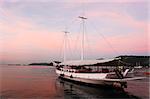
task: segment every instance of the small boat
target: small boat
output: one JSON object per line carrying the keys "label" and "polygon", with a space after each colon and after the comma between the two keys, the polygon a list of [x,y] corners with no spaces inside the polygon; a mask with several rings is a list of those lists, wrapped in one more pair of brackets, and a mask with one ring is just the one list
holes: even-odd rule
{"label": "small boat", "polygon": [[143,67],[141,66],[136,66],[133,68],[140,69]]}
{"label": "small boat", "polygon": [[[66,79],[72,81],[84,83],[91,84],[102,85],[115,86],[113,87],[126,88],[127,86],[127,81],[135,80],[139,79],[143,79],[143,77],[134,77],[134,68],[121,66],[115,66],[109,65],[114,63],[116,64],[122,60],[119,58],[106,59],[96,60],[85,60],[83,59],[84,55],[84,40],[82,40],[81,45],[82,45],[81,56],[81,60],[78,60],[66,61],[66,57],[64,53],[64,62],[61,63],[56,66],[56,72],[60,78]],[[78,17],[82,19],[83,25],[84,23],[84,21],[88,18],[82,17]],[[66,30],[65,33],[65,37],[66,37],[68,32]],[[84,33],[83,34],[82,36],[84,36]],[[84,32],[84,30],[82,31]],[[81,37],[83,38],[85,37]]]}
{"label": "small boat", "polygon": [[136,66],[133,67],[136,69],[141,69],[143,67],[140,65],[140,61],[138,64],[136,61]]}

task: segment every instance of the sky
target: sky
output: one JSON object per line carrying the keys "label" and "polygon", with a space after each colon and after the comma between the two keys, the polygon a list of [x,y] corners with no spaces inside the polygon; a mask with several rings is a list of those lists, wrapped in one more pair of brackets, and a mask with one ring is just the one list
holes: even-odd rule
{"label": "sky", "polygon": [[150,23],[149,19],[149,4],[148,0],[84,0],[63,0],[59,1],[53,0],[0,0],[0,60],[0,64],[17,63],[25,63],[23,64],[34,62],[48,62],[56,60],[63,61],[64,37],[64,31],[69,31],[67,38],[66,49],[66,56],[67,60],[80,59],[80,52],[82,29],[81,19],[77,18],[82,15],[88,19],[85,22],[84,54],[85,59],[111,58],[120,55],[150,55],[149,50],[150,52],[149,36],[149,27]]}

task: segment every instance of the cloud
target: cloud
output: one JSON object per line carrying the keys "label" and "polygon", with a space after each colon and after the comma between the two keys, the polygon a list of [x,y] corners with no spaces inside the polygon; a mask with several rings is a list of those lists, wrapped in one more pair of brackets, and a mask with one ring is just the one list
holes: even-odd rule
{"label": "cloud", "polygon": [[[5,19],[0,20],[1,21],[0,25],[1,24],[0,30],[2,34],[1,35],[5,37],[6,37],[5,40],[12,40],[13,42],[13,39],[15,43],[23,43],[24,41],[24,44],[27,40],[31,41],[35,41],[44,42],[40,40],[40,38],[44,39],[44,38],[48,40],[48,39],[53,41],[55,39],[59,39],[61,35],[58,35],[61,33],[58,33],[58,32],[51,29],[47,29],[47,28],[40,27],[40,25],[35,23],[30,19],[23,17],[16,16],[16,15],[10,12],[6,11],[5,10],[5,15],[6,13]],[[19,42],[16,41],[18,40]],[[6,38],[8,37],[8,39]]]}
{"label": "cloud", "polygon": [[[119,34],[116,29],[109,30],[110,33],[112,32],[115,34],[107,37],[106,38],[110,43],[111,44],[115,47],[114,49],[121,54],[122,53],[140,53],[147,54],[148,52],[148,46],[150,46],[148,42],[148,27],[149,23],[147,21],[143,20],[138,20],[132,16],[127,13],[123,13],[116,11],[104,11],[98,10],[100,11],[96,11],[90,10],[92,11],[88,11],[86,15],[91,19],[104,20],[108,21],[110,26],[115,27],[113,26],[117,26],[117,29],[121,31],[120,32]],[[108,42],[106,41],[105,43],[103,40],[97,41],[100,43],[96,43],[102,45],[100,46],[95,46],[95,48],[97,51],[101,51],[105,53],[112,53],[113,51],[113,50],[109,44],[106,43]],[[108,26],[105,30],[104,28],[103,32],[107,31],[107,29],[108,28],[109,29],[109,27]],[[129,30],[132,29],[132,31],[126,31]],[[122,31],[121,28],[119,27],[123,27]],[[106,44],[108,45],[108,46],[106,46]],[[106,24],[108,24],[107,22]]]}
{"label": "cloud", "polygon": [[[105,53],[110,53],[114,51],[114,50],[117,51],[118,54],[126,53],[127,55],[127,53],[130,54],[148,54],[149,49],[148,46],[150,46],[150,44],[148,42],[148,36],[147,38],[148,34],[146,33],[131,33],[127,35],[118,35],[106,38],[105,42],[104,39],[98,40],[99,45],[102,45],[100,46],[96,46],[96,49],[100,51],[103,51]],[[109,44],[107,43],[108,41],[109,43]],[[112,46],[113,48],[113,49],[111,48]]]}
{"label": "cloud", "polygon": [[80,3],[91,3],[95,2],[104,3],[129,3],[140,2],[138,3],[143,2],[148,2],[148,0],[104,0],[106,1],[102,0],[63,0],[59,2],[67,2]]}
{"label": "cloud", "polygon": [[20,2],[56,2],[61,3],[61,2],[65,3],[63,2],[70,3],[91,3],[95,2],[104,3],[133,3],[138,2],[139,3],[144,2],[148,2],[148,0],[104,0],[106,1],[102,0],[63,0],[59,1],[53,0],[1,0],[1,2],[13,2],[11,3]]}
{"label": "cloud", "polygon": [[[56,54],[57,56],[60,47],[61,45],[63,34],[53,30],[54,29],[49,29],[42,27],[38,24],[35,23],[31,20],[27,18],[18,16],[16,14],[9,11],[5,10],[4,11],[1,8],[1,12],[3,11],[3,15],[5,15],[3,19],[0,20],[0,26],[1,24],[0,30],[2,49],[0,52],[0,56],[1,56],[3,60],[19,60],[19,56],[20,56],[24,59],[23,57],[29,58],[30,56],[35,55],[36,57],[36,54],[40,56],[43,54],[48,54],[44,52],[49,52],[49,54]],[[31,55],[28,54],[30,53]],[[37,59],[39,59],[38,57]]]}
{"label": "cloud", "polygon": [[[55,17],[54,17],[50,21],[53,21],[49,24],[50,23],[46,24],[45,21],[49,22],[49,17],[49,16],[41,14],[42,11],[45,10],[45,14],[48,11],[44,9],[40,10],[40,9],[44,7],[34,6],[32,6],[33,2],[32,4],[31,2],[31,7],[29,7],[25,5],[29,3],[23,3],[24,5],[24,10],[23,9],[15,10],[14,9],[18,9],[12,5],[12,7],[8,8],[7,9],[7,4],[3,8],[0,8],[0,37],[1,41],[0,42],[2,45],[2,50],[0,50],[0,53],[4,61],[5,60],[11,61],[28,60],[37,60],[48,59],[52,57],[58,56],[60,49],[62,46],[63,33],[60,33],[61,29],[57,30],[48,25],[52,25],[51,23],[56,22]],[[128,13],[124,13],[120,11],[122,10],[119,6],[119,10],[118,10],[111,8],[114,10],[108,10],[107,8],[91,7],[94,5],[90,5],[89,10],[86,14],[89,20],[92,19],[96,22],[96,26],[97,26],[101,27],[103,24],[97,22],[102,20],[106,21],[108,22],[103,25],[107,25],[106,28],[102,28],[104,33],[110,32],[111,33],[106,38],[119,53],[129,53],[127,52],[133,53],[147,53],[148,51],[148,40],[147,36],[148,32],[148,23],[144,20],[139,20],[135,18],[127,12]],[[98,33],[92,34],[93,36],[90,35],[90,40],[96,40],[92,41],[91,45],[95,55],[98,55],[99,53],[104,54],[112,54],[112,50],[109,45],[107,47],[107,43],[103,40],[99,39],[101,40],[96,39]],[[76,10],[77,12],[81,6],[73,4],[79,0],[73,1],[75,0],[71,1],[67,1],[72,3],[62,3],[62,6],[66,7],[64,11],[62,8],[63,13],[59,13],[59,15],[61,15],[60,19],[58,16],[57,20],[60,20],[62,17],[64,21],[59,23],[56,27],[59,25],[64,25],[64,23],[62,22],[67,22],[70,16],[72,14],[76,14]],[[73,51],[73,55],[76,51],[80,53],[80,45],[75,48],[75,43],[80,44],[80,41],[76,41],[74,40],[70,42],[71,46],[70,46]],[[32,7],[38,7],[39,12],[38,10],[35,15],[35,16],[31,18],[30,15],[34,13],[29,13],[28,14],[29,9],[32,8]],[[42,26],[40,22],[35,23],[36,19],[33,18],[37,16],[36,15],[40,15],[38,17],[45,20],[41,21],[43,25]],[[120,3],[131,2],[128,0],[126,0],[122,2],[117,0],[113,0]],[[56,14],[49,10],[50,14]],[[73,34],[73,33],[70,35],[76,36],[77,34],[78,33]],[[84,51],[90,52],[86,51],[89,49],[87,45],[85,45],[87,49],[87,50]],[[96,0],[94,1],[90,1],[90,0],[86,2],[96,2]],[[21,11],[25,11],[23,10],[27,11],[27,13],[23,12],[19,12]],[[64,14],[69,13],[69,14],[68,14],[64,17],[63,18]],[[143,1],[137,0],[137,2],[141,2]],[[70,15],[70,11],[71,11],[74,10]],[[68,2],[65,0],[61,2]],[[70,26],[74,27],[72,23]],[[9,8],[15,8],[12,10]],[[69,12],[65,10],[70,9],[69,10]],[[30,12],[34,12],[36,10],[34,10]],[[91,28],[89,30],[93,32]],[[98,0],[100,2],[104,2],[102,1]],[[126,28],[121,28],[119,27],[124,27]],[[45,2],[49,2],[47,1],[45,0]],[[18,2],[20,1],[16,1],[14,2]],[[57,6],[57,3],[53,3],[56,4]],[[76,24],[75,29],[77,26]],[[97,42],[94,41],[98,40]],[[73,39],[75,39],[74,36]]]}
{"label": "cloud", "polygon": [[112,12],[108,11],[90,11],[86,14],[89,18],[96,19],[94,18],[98,19],[98,18],[102,19],[106,19],[111,21],[115,24],[113,25],[117,24],[121,24],[120,25],[129,27],[137,29],[139,28],[142,29],[146,28],[148,24],[147,22],[137,20],[131,16],[130,15],[117,12],[113,11],[115,12],[110,11]]}

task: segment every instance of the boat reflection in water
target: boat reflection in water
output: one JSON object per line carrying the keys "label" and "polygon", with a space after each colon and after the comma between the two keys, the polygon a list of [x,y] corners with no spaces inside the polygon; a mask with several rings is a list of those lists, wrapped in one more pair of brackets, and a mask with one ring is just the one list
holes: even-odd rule
{"label": "boat reflection in water", "polygon": [[118,99],[122,98],[120,99],[124,98],[122,99],[130,98],[139,99],[139,97],[129,94],[123,90],[113,89],[115,88],[109,88],[111,87],[107,88],[106,86],[91,86],[91,85],[89,86],[78,83],[77,82],[75,83],[62,79],[58,78],[57,81],[57,86],[62,87],[64,90],[64,98],[67,99],[98,99],[105,98],[103,99],[114,98],[120,98]]}

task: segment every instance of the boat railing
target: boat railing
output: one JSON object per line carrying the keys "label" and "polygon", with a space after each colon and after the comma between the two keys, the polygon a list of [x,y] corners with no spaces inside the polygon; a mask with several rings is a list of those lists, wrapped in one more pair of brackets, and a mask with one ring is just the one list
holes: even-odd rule
{"label": "boat railing", "polygon": [[[117,67],[113,66],[77,66],[79,67],[71,66],[65,66],[63,67],[59,66],[61,67],[57,67],[58,70],[66,72],[79,73],[105,73],[116,72],[114,71],[118,68]],[[123,69],[120,70],[123,71],[124,71],[124,67]]]}

